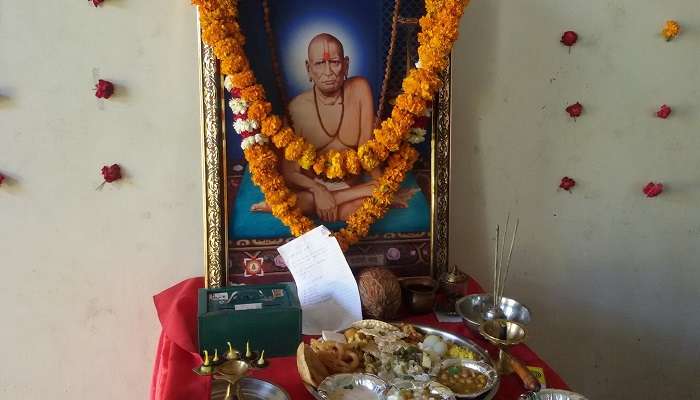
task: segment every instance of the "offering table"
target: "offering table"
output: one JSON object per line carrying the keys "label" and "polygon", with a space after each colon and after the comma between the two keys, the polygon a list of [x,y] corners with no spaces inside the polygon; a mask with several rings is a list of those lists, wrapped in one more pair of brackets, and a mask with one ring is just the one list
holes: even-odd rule
{"label": "offering table", "polygon": [[[205,281],[201,278],[193,278],[182,282],[154,296],[154,300],[160,321],[163,328],[157,349],[150,394],[150,400],[208,400],[211,387],[211,378],[198,376],[191,370],[201,364],[201,358],[197,352],[196,331],[197,291]],[[313,400],[301,381],[297,371],[295,356],[284,357],[270,358],[268,367],[264,369],[252,369],[250,376],[270,381],[286,390],[293,400]],[[432,326],[460,335],[477,343],[495,356],[497,349],[461,323],[439,323],[433,313],[422,315],[405,317],[405,321],[417,324]],[[546,381],[546,386],[550,388],[569,389],[561,377],[529,348],[524,343],[510,348],[510,353],[522,361],[525,365],[542,368]],[[514,400],[525,391],[517,375],[512,374],[503,377],[495,400]],[[484,291],[478,283],[470,278],[468,293],[479,293]],[[312,337],[303,337],[307,342]]]}

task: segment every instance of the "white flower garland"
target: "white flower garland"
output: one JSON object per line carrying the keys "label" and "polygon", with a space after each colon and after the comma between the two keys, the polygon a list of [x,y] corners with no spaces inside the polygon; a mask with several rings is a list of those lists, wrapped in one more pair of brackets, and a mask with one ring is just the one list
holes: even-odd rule
{"label": "white flower garland", "polygon": [[261,144],[268,143],[268,138],[259,132],[260,125],[258,121],[247,117],[248,104],[243,98],[235,97],[232,91],[233,85],[230,76],[226,76],[224,82],[224,87],[231,93],[232,97],[228,104],[234,115],[235,121],[234,119],[233,127],[237,134],[242,135],[241,144],[241,148],[245,150],[256,143]]}

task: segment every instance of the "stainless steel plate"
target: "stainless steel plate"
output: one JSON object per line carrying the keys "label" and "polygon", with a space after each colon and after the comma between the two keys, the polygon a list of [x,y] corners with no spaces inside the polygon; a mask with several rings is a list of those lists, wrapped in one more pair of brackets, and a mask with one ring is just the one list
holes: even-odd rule
{"label": "stainless steel plate", "polygon": [[451,390],[445,386],[433,381],[427,383],[407,380],[394,382],[394,385],[387,394],[387,399],[390,400],[397,398],[401,398],[400,391],[405,389],[412,390],[423,391],[426,387],[432,397],[442,400],[455,400],[455,397]]}
{"label": "stainless steel plate", "polygon": [[551,389],[544,389],[539,392],[535,394],[531,394],[528,398],[526,393],[526,395],[521,396],[521,399],[546,400],[587,400],[587,398],[582,395],[572,392],[563,390]]}
{"label": "stainless steel plate", "polygon": [[[491,365],[495,366],[494,362],[486,351],[477,344],[466,338],[432,327],[416,324],[412,324],[419,332],[429,336],[431,334],[439,336],[445,340],[463,347],[467,348],[480,356],[482,360]],[[477,400],[491,400],[495,395],[500,385],[500,378],[497,378],[493,388],[489,391],[475,398]],[[307,390],[318,400],[324,400],[318,393],[315,388],[307,384],[304,384]]]}
{"label": "stainless steel plate", "polygon": [[[241,392],[245,400],[290,400],[291,398],[285,390],[276,385],[264,380],[247,377],[241,379],[239,383]],[[223,400],[225,397],[228,383],[220,380],[212,380],[211,400]]]}
{"label": "stainless steel plate", "polygon": [[359,387],[366,391],[376,394],[378,398],[384,394],[389,388],[389,384],[384,381],[375,375],[362,373],[347,373],[332,375],[328,377],[318,386],[318,395],[325,400],[334,397],[334,392],[339,391],[349,390]]}

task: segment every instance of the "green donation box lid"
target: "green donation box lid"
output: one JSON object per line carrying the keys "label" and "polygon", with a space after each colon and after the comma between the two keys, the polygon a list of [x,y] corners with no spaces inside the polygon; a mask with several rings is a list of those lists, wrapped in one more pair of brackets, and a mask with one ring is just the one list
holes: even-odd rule
{"label": "green donation box lid", "polygon": [[199,289],[198,298],[198,337],[200,354],[206,349],[211,356],[217,349],[220,356],[228,350],[227,342],[231,342],[234,347],[243,354],[245,350],[246,342],[250,342],[251,351],[265,351],[265,357],[284,356],[295,354],[297,347],[301,340],[301,309],[295,285],[291,282],[265,285],[243,285],[212,289]]}

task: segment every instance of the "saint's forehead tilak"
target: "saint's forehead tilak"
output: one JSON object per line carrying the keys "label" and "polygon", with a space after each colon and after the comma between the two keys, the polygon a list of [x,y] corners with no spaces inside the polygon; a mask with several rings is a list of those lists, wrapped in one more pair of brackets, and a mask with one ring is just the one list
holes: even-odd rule
{"label": "saint's forehead tilak", "polygon": [[308,48],[308,60],[311,62],[335,60],[342,60],[344,56],[344,51],[342,43],[333,35],[326,33],[322,33],[315,36],[310,42]]}

